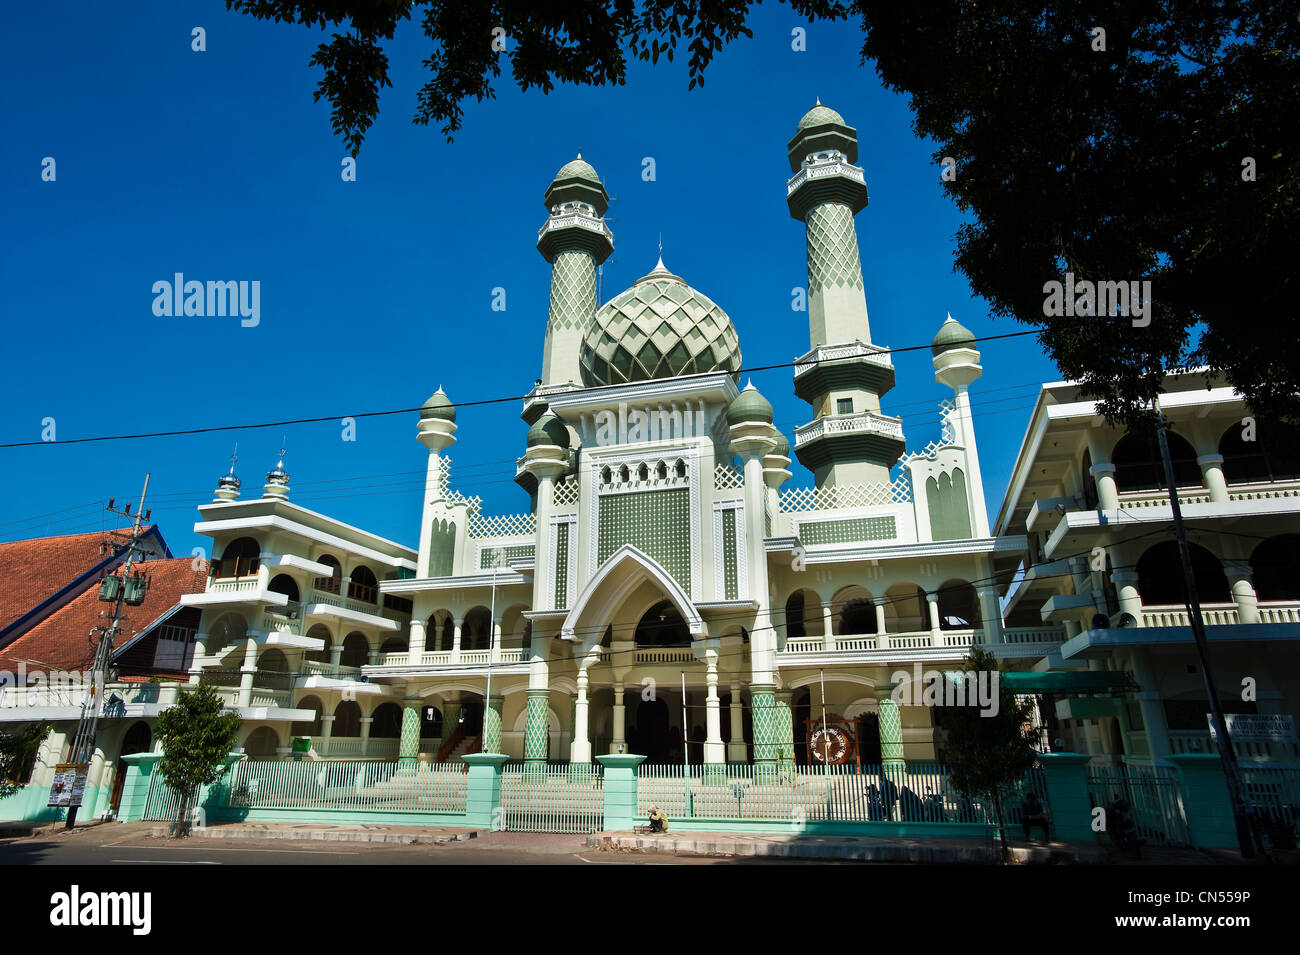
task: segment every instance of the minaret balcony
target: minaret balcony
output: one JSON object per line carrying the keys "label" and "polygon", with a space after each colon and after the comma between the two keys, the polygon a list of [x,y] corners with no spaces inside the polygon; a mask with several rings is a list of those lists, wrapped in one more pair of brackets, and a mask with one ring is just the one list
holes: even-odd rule
{"label": "minaret balcony", "polygon": [[814,471],[838,460],[844,461],[857,460],[874,461],[886,467],[892,466],[904,452],[906,446],[901,419],[885,416],[870,411],[838,415],[825,415],[795,430],[795,452],[802,464]]}
{"label": "minaret balcony", "polygon": [[862,412],[846,415],[825,415],[795,430],[795,449],[821,439],[841,435],[877,435],[904,441],[901,419],[877,414],[872,412]]}
{"label": "minaret balcony", "polygon": [[794,360],[794,382],[796,395],[807,402],[817,403],[818,398],[836,390],[860,388],[881,396],[892,389],[895,383],[895,373],[890,350],[884,347],[858,341],[853,343],[817,346],[807,353]]}
{"label": "minaret balcony", "polygon": [[864,171],[841,158],[824,161],[807,163],[787,183],[787,204],[792,217],[802,221],[809,210],[823,202],[837,202],[849,206],[855,215],[869,203]]}
{"label": "minaret balcony", "polygon": [[548,261],[553,261],[556,254],[564,249],[577,249],[590,252],[598,264],[604,261],[613,250],[614,236],[602,218],[574,208],[570,211],[560,211],[552,214],[538,231],[537,246]]}

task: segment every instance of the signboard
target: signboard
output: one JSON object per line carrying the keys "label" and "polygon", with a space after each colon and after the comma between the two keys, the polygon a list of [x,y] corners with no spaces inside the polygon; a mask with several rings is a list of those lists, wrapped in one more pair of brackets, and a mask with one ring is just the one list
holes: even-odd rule
{"label": "signboard", "polygon": [[301,761],[304,756],[310,752],[312,742],[310,737],[293,737],[291,745],[291,752],[292,756],[295,761]]}
{"label": "signboard", "polygon": [[[1224,714],[1230,739],[1237,742],[1297,743],[1297,736],[1294,719],[1291,715],[1271,714]],[[1207,714],[1212,739],[1217,737],[1211,714]]]}
{"label": "signboard", "polygon": [[56,765],[54,779],[47,807],[79,807],[82,803],[83,794],[89,768],[87,764],[78,764],[65,763]]}

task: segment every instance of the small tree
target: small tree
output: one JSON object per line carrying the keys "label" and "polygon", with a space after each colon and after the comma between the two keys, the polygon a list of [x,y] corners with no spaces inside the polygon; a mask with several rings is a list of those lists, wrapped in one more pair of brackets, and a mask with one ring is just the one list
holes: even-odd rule
{"label": "small tree", "polygon": [[37,752],[48,734],[51,727],[46,723],[38,723],[23,728],[15,732],[0,732],[0,800],[18,792],[31,775]]}
{"label": "small tree", "polygon": [[[1037,755],[1032,745],[1032,735],[1027,726],[1031,716],[1031,704],[1016,701],[1014,692],[999,681],[997,711],[987,712],[974,705],[935,708],[936,724],[944,733],[948,776],[955,788],[972,801],[979,799],[992,803],[999,828],[1004,857],[1008,848],[1001,798],[1004,792],[1018,783],[1033,766]],[[961,674],[997,673],[998,666],[993,654],[976,645],[961,669]]]}
{"label": "small tree", "polygon": [[237,740],[241,719],[235,712],[223,712],[224,702],[209,685],[201,684],[195,689],[182,691],[176,703],[160,713],[156,730],[162,744],[163,756],[158,767],[164,781],[179,794],[180,799],[171,830],[173,836],[189,834],[187,817],[191,802],[203,786],[217,782],[225,772],[227,758]]}

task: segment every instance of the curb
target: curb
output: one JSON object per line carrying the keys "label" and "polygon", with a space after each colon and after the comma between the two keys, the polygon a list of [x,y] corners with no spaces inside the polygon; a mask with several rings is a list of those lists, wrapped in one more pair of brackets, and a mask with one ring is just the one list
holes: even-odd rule
{"label": "curb", "polygon": [[[699,839],[661,838],[596,834],[587,837],[586,845],[597,849],[708,856],[796,858],[891,863],[934,864],[998,864],[1001,850],[978,844],[967,846],[925,846],[883,843],[835,842],[776,843],[726,839]],[[1012,864],[1043,864],[1064,863],[1087,864],[1103,863],[1109,860],[1104,850],[1087,847],[1011,847]]]}
{"label": "curb", "polygon": [[[443,834],[399,832],[372,832],[352,830],[316,830],[308,829],[296,830],[274,829],[265,830],[217,826],[191,829],[190,838],[240,839],[268,839],[277,840],[344,842],[407,845],[439,845],[476,839],[479,834],[477,830]],[[149,834],[151,838],[169,838],[170,826],[155,826],[150,829]]]}

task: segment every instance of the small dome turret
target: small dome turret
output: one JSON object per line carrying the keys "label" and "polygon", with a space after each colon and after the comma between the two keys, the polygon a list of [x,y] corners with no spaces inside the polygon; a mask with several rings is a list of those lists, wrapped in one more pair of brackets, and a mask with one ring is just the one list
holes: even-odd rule
{"label": "small dome turret", "polygon": [[936,357],[946,351],[957,348],[976,349],[975,335],[955,320],[949,313],[947,318],[932,341],[932,354]]}
{"label": "small dome turret", "polygon": [[528,447],[548,445],[567,449],[570,445],[570,436],[567,428],[561,420],[553,414],[547,413],[537,420],[527,433],[526,443]]}
{"label": "small dome turret", "polygon": [[775,447],[771,453],[783,457],[789,457],[790,447],[788,440],[783,433],[778,431]]}
{"label": "small dome turret", "polygon": [[425,403],[420,410],[420,420],[437,419],[453,422],[456,420],[456,409],[440,387]]}
{"label": "small dome turret", "polygon": [[771,424],[774,417],[773,407],[750,382],[736,399],[732,401],[727,411],[727,420],[729,425],[760,422]]}

